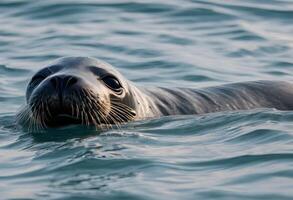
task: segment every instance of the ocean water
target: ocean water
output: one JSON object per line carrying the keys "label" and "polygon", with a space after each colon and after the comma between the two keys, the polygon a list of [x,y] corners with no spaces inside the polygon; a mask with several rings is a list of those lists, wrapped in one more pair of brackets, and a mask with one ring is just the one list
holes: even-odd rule
{"label": "ocean water", "polygon": [[81,127],[70,127],[33,134],[24,131],[15,124],[15,115],[18,109],[25,101],[25,87],[33,73],[54,59],[64,56],[90,56],[102,59],[112,64],[129,79],[139,85],[175,87],[192,87],[197,88],[240,81],[267,79],[293,81],[293,2],[289,0],[170,0],[166,1],[142,0],[52,0],[48,1],[28,0],[0,0],[0,192],[0,199],[157,199],[161,200],[178,199],[289,199],[293,199],[293,112],[265,109],[184,116],[172,116],[130,123],[120,128],[101,132]]}

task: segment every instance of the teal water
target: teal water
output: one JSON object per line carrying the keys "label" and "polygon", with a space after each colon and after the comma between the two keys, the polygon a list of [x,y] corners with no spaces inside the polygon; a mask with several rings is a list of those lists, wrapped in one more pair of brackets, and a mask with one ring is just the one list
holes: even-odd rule
{"label": "teal water", "polygon": [[48,1],[26,0],[0,0],[0,192],[0,199],[177,199],[293,199],[293,113],[268,109],[210,114],[198,116],[174,116],[130,123],[118,130],[99,132],[81,127],[65,128],[38,134],[31,134],[20,129],[14,122],[14,117],[19,107],[24,103],[25,87],[31,75],[45,64],[58,57],[75,55],[90,56],[102,59],[117,67],[126,77],[140,85],[149,85],[173,87],[201,87],[239,81],[266,79],[285,80],[293,80],[293,18],[293,2],[288,0],[170,0],[166,1],[94,0],[52,0]]}

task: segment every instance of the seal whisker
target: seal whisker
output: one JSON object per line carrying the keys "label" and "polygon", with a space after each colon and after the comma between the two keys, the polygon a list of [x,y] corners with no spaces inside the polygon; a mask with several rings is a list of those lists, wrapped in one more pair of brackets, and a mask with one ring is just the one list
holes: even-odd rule
{"label": "seal whisker", "polygon": [[94,109],[91,102],[90,95],[88,91],[82,91],[86,97],[86,100],[89,102],[86,102],[86,104],[89,108],[90,106],[89,112],[88,113],[90,117],[90,121],[93,121],[96,126],[97,121],[96,123],[96,121],[92,115],[91,114],[92,110]]}
{"label": "seal whisker", "polygon": [[112,108],[118,112],[120,114],[125,115],[125,117],[127,117],[129,119],[133,119],[135,115],[134,115],[132,110],[129,110],[124,107],[120,107],[123,105],[118,105],[118,106],[113,104]]}
{"label": "seal whisker", "polygon": [[125,118],[124,118],[123,120],[122,115],[124,115],[124,117],[126,117],[126,119],[129,119],[130,116],[126,113],[128,112],[122,112],[124,111],[114,106],[112,106],[112,111],[111,109],[112,113],[115,113],[121,121],[121,122],[125,122]]}
{"label": "seal whisker", "polygon": [[102,106],[101,109],[97,110],[97,111],[104,121],[104,125],[106,125],[107,129],[110,129],[108,128],[113,129],[111,122],[110,124],[109,122],[106,116],[107,115],[105,115],[103,110],[104,110]]}
{"label": "seal whisker", "polygon": [[[41,101],[35,108],[33,112],[36,117],[35,118],[36,120],[34,125],[36,126],[33,127],[33,131],[39,132],[40,129],[41,131],[42,126],[41,128],[40,120],[40,116],[39,112],[40,114],[40,109],[41,109],[40,107]],[[35,127],[35,131],[34,129]]]}
{"label": "seal whisker", "polygon": [[114,100],[114,101],[111,102],[112,104],[116,106],[121,107],[128,110],[129,112],[133,113],[134,116],[136,114],[134,110],[132,110],[134,109],[120,102],[118,102]]}
{"label": "seal whisker", "polygon": [[[75,116],[74,107],[74,101],[73,101],[70,106],[71,108],[71,115],[74,116]],[[74,96],[72,95],[71,95],[72,97]]]}
{"label": "seal whisker", "polygon": [[79,111],[81,118],[81,123],[84,124],[85,124],[85,120],[83,108],[83,102],[81,98],[80,99],[80,95],[78,92],[77,96],[79,100],[80,104],[80,106],[77,105],[77,108],[80,109]]}
{"label": "seal whisker", "polygon": [[[93,119],[91,119],[95,122],[94,123],[96,130],[98,129],[99,125],[100,124],[99,119],[94,111],[90,111],[93,113],[91,114]],[[93,115],[95,115],[96,118],[95,119]],[[98,121],[97,122],[97,120],[98,120]]]}
{"label": "seal whisker", "polygon": [[[90,125],[89,116],[88,117],[89,112],[86,112],[87,105],[88,106],[89,106],[87,102],[83,101],[82,102],[82,107],[85,119],[86,126],[89,126]],[[81,93],[85,96],[86,96],[85,92],[83,91],[85,90],[81,90]]]}
{"label": "seal whisker", "polygon": [[40,102],[39,103],[34,105],[33,107],[32,105],[32,114],[35,120],[34,119],[34,124],[33,122],[31,129],[32,127],[32,131],[34,131],[38,132],[38,127],[39,125],[38,120],[39,122],[39,118],[38,114],[39,115],[37,110],[38,110]]}
{"label": "seal whisker", "polygon": [[96,118],[98,121],[98,125],[101,125],[102,124],[100,118],[100,117],[95,110],[92,110],[92,111],[96,117]]}
{"label": "seal whisker", "polygon": [[[42,129],[47,128],[47,127],[44,121],[45,117],[44,113],[45,111],[45,105],[43,100],[42,103],[42,109],[43,113],[42,111],[41,116],[40,120],[41,118],[41,123],[43,127],[42,128]],[[49,114],[50,116],[50,113]]]}
{"label": "seal whisker", "polygon": [[[121,124],[124,120],[120,117],[118,113],[116,112],[114,107],[113,106],[111,110],[111,114],[110,117],[112,114],[116,116],[113,116],[119,119],[117,121],[114,117],[114,121]],[[121,121],[118,121],[119,120]]]}
{"label": "seal whisker", "polygon": [[79,107],[77,103],[76,97],[78,97],[78,95],[75,91],[76,96],[75,94],[74,98],[74,102],[72,103],[75,103],[76,111],[77,118],[79,118],[80,112]]}
{"label": "seal whisker", "polygon": [[[94,114],[98,120],[99,124],[100,127],[103,128],[102,123],[100,119],[101,118],[103,118],[103,117],[99,111],[97,110],[92,112],[94,113]],[[103,120],[104,120],[105,119],[103,119]]]}
{"label": "seal whisker", "polygon": [[29,109],[27,105],[22,109],[22,111],[17,114],[16,119],[19,123],[22,123],[27,125],[28,132],[29,131],[30,131],[31,124],[34,122],[32,122],[34,118],[32,116],[31,110]]}
{"label": "seal whisker", "polygon": [[[116,114],[113,112],[112,113],[108,115],[113,123],[118,129],[118,130],[122,131],[121,130],[120,122],[115,119]],[[112,116],[113,115],[115,116]]]}
{"label": "seal whisker", "polygon": [[40,101],[38,116],[38,121],[40,126],[38,127],[41,128],[37,131],[41,131],[44,127],[42,123],[43,119],[42,121],[42,115],[44,111],[43,110],[43,101]]}

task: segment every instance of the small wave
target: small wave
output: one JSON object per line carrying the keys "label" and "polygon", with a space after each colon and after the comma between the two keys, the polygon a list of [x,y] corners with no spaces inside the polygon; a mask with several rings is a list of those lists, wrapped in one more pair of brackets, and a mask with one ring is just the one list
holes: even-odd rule
{"label": "small wave", "polygon": [[10,76],[8,75],[21,76],[26,75],[30,73],[30,71],[25,69],[16,68],[12,68],[8,67],[5,65],[0,65],[0,72],[3,77],[3,75]]}
{"label": "small wave", "polygon": [[225,169],[230,168],[234,168],[254,165],[268,163],[276,162],[281,161],[293,161],[293,154],[289,153],[278,153],[274,154],[270,154],[250,155],[243,155],[235,157],[218,159],[214,160],[193,162],[181,163],[181,165],[186,166],[193,167],[191,166],[198,167],[219,168],[223,168]]}
{"label": "small wave", "polygon": [[108,131],[100,134],[100,136],[113,137],[124,137],[135,138],[139,138],[151,140],[155,140],[155,138],[153,137],[148,136],[145,134],[137,132],[125,131],[123,131],[123,127],[121,130],[115,131]]}
{"label": "small wave", "polygon": [[249,132],[247,132],[244,134],[239,135],[233,138],[227,140],[228,142],[237,143],[237,144],[245,142],[245,143],[254,144],[259,144],[263,143],[267,144],[272,142],[273,143],[277,143],[281,141],[289,141],[293,139],[293,136],[287,133],[283,132],[279,131],[281,130],[265,129],[257,129]]}

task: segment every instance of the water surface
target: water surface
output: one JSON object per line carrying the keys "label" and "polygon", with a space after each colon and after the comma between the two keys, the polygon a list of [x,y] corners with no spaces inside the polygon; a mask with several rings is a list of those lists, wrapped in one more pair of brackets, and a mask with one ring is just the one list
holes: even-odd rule
{"label": "water surface", "polygon": [[88,0],[84,1],[70,0],[39,1],[35,0],[1,0],[0,5],[0,161],[0,199],[182,199],[293,199],[293,132],[293,113],[266,109],[247,111],[216,113],[197,116],[174,116],[131,123],[118,130],[97,131],[80,127],[71,127],[38,134],[30,134],[15,126],[14,117],[17,110],[25,101],[25,87],[33,73],[52,60],[64,56],[90,56],[102,59],[117,67],[126,77],[139,85],[175,87],[202,87],[240,81],[265,79],[272,80],[293,80],[293,41],[292,32],[293,2],[284,0],[236,0],[232,1],[220,0],[203,0],[134,1],[126,0],[108,1]]}

